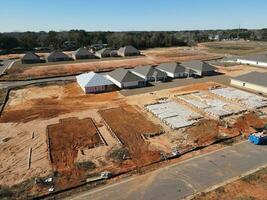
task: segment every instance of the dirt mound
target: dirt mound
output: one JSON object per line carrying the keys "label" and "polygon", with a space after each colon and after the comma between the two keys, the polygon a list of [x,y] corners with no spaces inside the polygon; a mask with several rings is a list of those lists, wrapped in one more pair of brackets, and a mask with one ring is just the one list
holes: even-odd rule
{"label": "dirt mound", "polygon": [[102,117],[106,122],[111,129],[125,146],[129,149],[130,155],[136,166],[140,167],[156,161],[160,159],[159,151],[151,151],[147,143],[143,139],[142,135],[151,133],[152,134],[162,131],[160,127],[155,125],[151,122],[147,120],[144,116],[132,107],[130,105],[125,107],[120,107],[104,110],[99,111]]}
{"label": "dirt mound", "polygon": [[249,113],[244,115],[237,119],[233,126],[233,130],[234,129],[239,132],[243,135],[247,137],[250,133],[254,132],[256,130],[253,128],[262,128],[267,122],[267,118],[260,118],[255,112],[251,112]]}
{"label": "dirt mound", "polygon": [[219,122],[214,120],[203,120],[199,122],[194,126],[187,128],[186,131],[189,135],[190,139],[198,146],[206,146],[211,144],[217,140],[219,135]]}

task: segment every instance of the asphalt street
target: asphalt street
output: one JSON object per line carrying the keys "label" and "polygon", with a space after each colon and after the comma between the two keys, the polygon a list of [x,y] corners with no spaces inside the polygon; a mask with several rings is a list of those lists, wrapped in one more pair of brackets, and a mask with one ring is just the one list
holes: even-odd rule
{"label": "asphalt street", "polygon": [[206,154],[163,168],[157,170],[144,175],[136,176],[121,181],[112,185],[105,186],[82,193],[74,195],[66,199],[81,200],[89,199],[100,200],[104,200],[108,199],[117,200],[125,199],[130,200],[137,200],[144,199],[159,200],[166,199],[170,200],[175,199],[181,199],[193,194],[200,192],[215,185],[220,184],[228,180],[263,166],[267,164],[267,146],[256,146],[246,141],[217,151]]}

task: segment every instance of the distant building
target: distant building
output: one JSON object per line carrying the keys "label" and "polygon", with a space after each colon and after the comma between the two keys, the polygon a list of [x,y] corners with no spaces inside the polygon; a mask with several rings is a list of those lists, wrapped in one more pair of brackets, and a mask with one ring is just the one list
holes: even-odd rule
{"label": "distant building", "polygon": [[206,76],[213,75],[216,69],[215,67],[203,61],[197,60],[192,60],[194,61],[189,61],[181,63],[181,66],[185,67],[186,69],[190,70],[190,74],[188,75]]}
{"label": "distant building", "polygon": [[253,65],[258,66],[267,67],[267,55],[265,54],[253,54],[255,55],[250,55],[242,57],[239,57],[237,60],[238,63],[242,64]]}
{"label": "distant building", "polygon": [[110,49],[104,48],[100,50],[95,53],[95,56],[99,58],[108,57],[110,57],[111,51]]}
{"label": "distant building", "polygon": [[262,93],[267,94],[267,72],[253,72],[232,78],[231,79],[231,85],[236,86],[242,88],[244,88]]}
{"label": "distant building", "polygon": [[55,51],[54,51],[47,56],[47,61],[50,62],[66,61],[70,60],[69,56],[62,52],[63,51],[57,50]]}
{"label": "distant building", "polygon": [[149,82],[150,81],[165,81],[167,76],[167,73],[159,70],[149,65],[145,66],[138,66],[131,70],[131,72],[139,76],[144,79],[144,80]]}
{"label": "distant building", "polygon": [[107,78],[120,88],[132,88],[145,86],[145,84],[146,84],[144,79],[136,75],[128,70],[120,68],[118,69],[117,69],[108,73],[106,76]]}
{"label": "distant building", "polygon": [[86,59],[95,58],[95,55],[87,50],[86,48],[82,47],[76,50],[77,51],[72,52],[72,55],[73,59],[77,60],[78,59]]}
{"label": "distant building", "polygon": [[21,62],[24,64],[29,64],[38,63],[42,62],[42,61],[38,55],[34,53],[29,51],[30,52],[26,52],[25,55],[24,54],[21,58]]}
{"label": "distant building", "polygon": [[110,55],[112,57],[118,57],[119,55],[118,56],[118,51],[116,50],[111,50]]}
{"label": "distant building", "polygon": [[156,69],[160,70],[161,71],[166,73],[167,75],[168,76],[172,78],[179,78],[188,77],[188,70],[184,67],[179,64],[180,63],[173,62],[171,63],[163,63],[157,66]]}
{"label": "distant building", "polygon": [[130,46],[123,46],[125,47],[121,47],[118,51],[118,55],[120,56],[124,56],[122,57],[127,56],[135,56],[140,55],[140,51],[135,48],[136,47]]}
{"label": "distant building", "polygon": [[106,91],[110,90],[112,85],[114,85],[112,82],[102,75],[94,73],[95,72],[88,72],[90,73],[86,73],[76,76],[76,78],[77,82],[82,89],[86,94],[89,93],[97,93]]}

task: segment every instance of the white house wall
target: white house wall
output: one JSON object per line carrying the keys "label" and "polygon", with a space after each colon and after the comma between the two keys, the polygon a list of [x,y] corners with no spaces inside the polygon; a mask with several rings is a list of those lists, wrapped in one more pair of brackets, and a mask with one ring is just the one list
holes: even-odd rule
{"label": "white house wall", "polygon": [[250,83],[245,82],[237,80],[231,79],[231,85],[236,86],[242,88],[244,88],[255,91],[267,94],[267,87],[257,85]]}
{"label": "white house wall", "polygon": [[122,88],[122,84],[118,81],[111,77],[112,76],[107,75],[106,77],[112,82],[120,88]]}
{"label": "white house wall", "polygon": [[260,66],[267,67],[267,63],[254,61],[239,59],[237,59],[237,62],[241,64],[245,64],[250,65]]}

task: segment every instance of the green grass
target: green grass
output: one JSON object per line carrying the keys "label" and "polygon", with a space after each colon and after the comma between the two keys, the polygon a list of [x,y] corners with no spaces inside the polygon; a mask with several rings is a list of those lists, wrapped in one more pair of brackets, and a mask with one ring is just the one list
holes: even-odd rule
{"label": "green grass", "polygon": [[254,41],[250,42],[242,41],[223,41],[219,42],[215,42],[203,43],[207,48],[208,46],[208,51],[214,53],[223,54],[240,55],[253,54],[267,52],[267,42],[258,42]]}

